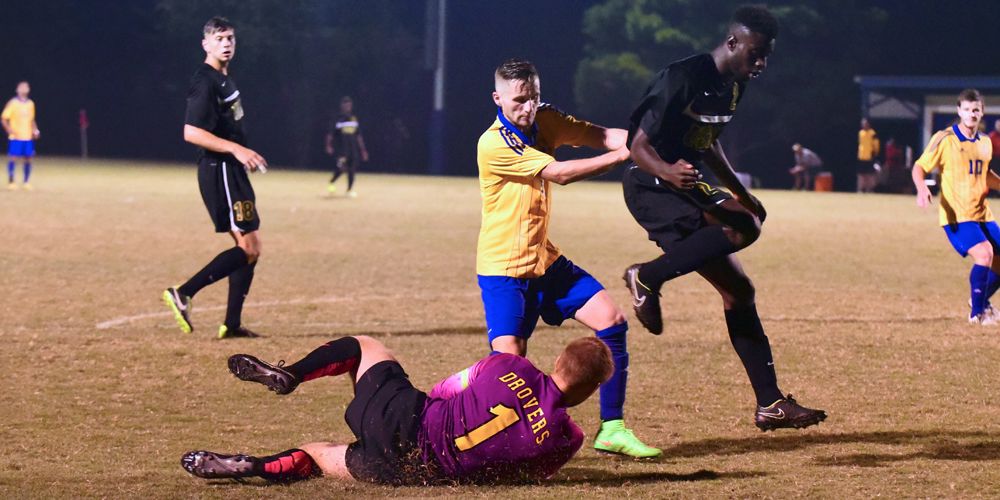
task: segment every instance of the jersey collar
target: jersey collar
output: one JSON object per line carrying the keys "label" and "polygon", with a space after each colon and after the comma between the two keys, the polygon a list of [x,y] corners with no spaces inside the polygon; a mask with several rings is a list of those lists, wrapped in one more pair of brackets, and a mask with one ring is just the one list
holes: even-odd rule
{"label": "jersey collar", "polygon": [[960,142],[966,142],[964,141],[974,142],[980,138],[980,134],[977,130],[972,138],[965,137],[957,124],[952,125],[952,129],[955,134],[959,139]]}
{"label": "jersey collar", "polygon": [[526,146],[534,146],[537,135],[538,128],[537,123],[532,124],[532,128],[530,138],[525,135],[519,128],[508,121],[502,112],[502,108],[498,107],[497,110],[497,117],[503,126],[513,132]]}

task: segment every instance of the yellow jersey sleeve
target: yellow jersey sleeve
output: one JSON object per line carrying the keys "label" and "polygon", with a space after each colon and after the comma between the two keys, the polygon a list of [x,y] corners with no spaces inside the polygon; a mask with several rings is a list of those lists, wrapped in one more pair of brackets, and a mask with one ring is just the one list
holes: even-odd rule
{"label": "yellow jersey sleeve", "polygon": [[0,119],[5,120],[11,120],[13,113],[13,107],[12,105],[14,101],[13,100],[9,100],[3,109],[2,113],[0,113]]}
{"label": "yellow jersey sleeve", "polygon": [[929,173],[932,171],[943,167],[943,154],[944,148],[942,143],[949,132],[948,130],[942,130],[934,134],[922,154],[916,162],[924,172]]}
{"label": "yellow jersey sleeve", "polygon": [[539,141],[550,144],[553,149],[566,145],[574,147],[584,146],[588,132],[595,126],[587,121],[581,120],[548,104],[543,104],[536,117],[542,135],[548,136]]}

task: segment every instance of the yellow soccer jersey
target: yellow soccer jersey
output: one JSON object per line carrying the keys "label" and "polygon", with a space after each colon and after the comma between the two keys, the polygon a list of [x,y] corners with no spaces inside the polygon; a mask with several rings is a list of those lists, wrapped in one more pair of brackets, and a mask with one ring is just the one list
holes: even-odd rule
{"label": "yellow soccer jersey", "polygon": [[858,144],[858,159],[862,161],[871,161],[879,153],[880,147],[880,142],[874,129],[859,129]]}
{"label": "yellow soccer jersey", "polygon": [[943,226],[967,221],[980,222],[993,221],[994,217],[986,201],[988,192],[987,177],[992,156],[992,143],[986,136],[977,132],[973,138],[966,138],[959,129],[957,125],[935,133],[924,152],[916,162],[927,173],[937,168],[941,169],[940,224]]}
{"label": "yellow soccer jersey", "polygon": [[29,99],[22,101],[17,98],[12,98],[6,105],[0,115],[0,119],[5,120],[9,120],[12,132],[8,137],[12,140],[32,140],[34,135],[35,105],[33,101]]}
{"label": "yellow soccer jersey", "polygon": [[538,111],[532,134],[525,134],[508,122],[501,112],[487,131],[482,134],[478,143],[478,162],[482,204],[482,223],[478,241],[477,258],[477,274],[484,276],[506,276],[518,278],[535,278],[543,275],[545,271],[560,255],[560,250],[547,238],[551,203],[550,183],[537,175],[549,164],[555,161],[553,154],[558,147],[565,145],[581,146],[591,124],[574,118],[544,103]]}

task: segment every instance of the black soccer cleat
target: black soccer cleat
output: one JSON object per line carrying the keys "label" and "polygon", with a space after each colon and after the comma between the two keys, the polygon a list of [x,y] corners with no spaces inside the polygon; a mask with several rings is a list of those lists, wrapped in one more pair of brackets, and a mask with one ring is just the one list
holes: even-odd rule
{"label": "black soccer cleat", "polygon": [[228,361],[229,370],[238,378],[242,380],[260,383],[268,387],[268,389],[280,395],[290,394],[300,382],[293,374],[282,368],[284,362],[280,362],[277,366],[272,365],[247,354],[237,354],[230,357]]}
{"label": "black soccer cleat", "polygon": [[254,465],[258,459],[247,455],[238,454],[234,455],[225,455],[207,451],[192,451],[183,455],[181,459],[181,466],[188,472],[197,477],[207,479],[215,479],[226,478],[237,479],[255,476]]}
{"label": "black soccer cleat", "polygon": [[755,416],[755,425],[764,432],[781,428],[803,428],[818,424],[827,418],[825,411],[803,407],[797,403],[790,393],[786,398],[779,400],[767,407],[758,407]]}
{"label": "black soccer cleat", "polygon": [[639,271],[642,264],[633,264],[626,269],[623,278],[630,292],[635,313],[641,324],[654,335],[662,334],[663,328],[662,317],[659,300],[659,293],[652,290],[639,280]]}

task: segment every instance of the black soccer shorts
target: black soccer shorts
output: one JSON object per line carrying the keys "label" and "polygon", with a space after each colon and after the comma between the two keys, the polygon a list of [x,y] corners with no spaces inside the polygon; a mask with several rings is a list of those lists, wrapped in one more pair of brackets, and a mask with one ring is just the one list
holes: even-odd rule
{"label": "black soccer shorts", "polygon": [[232,231],[247,233],[258,230],[260,223],[256,205],[255,194],[244,166],[234,160],[224,160],[212,157],[205,157],[199,162],[198,173],[199,188],[205,205],[214,224],[216,232],[223,233]]}
{"label": "black soccer shorts", "polygon": [[348,406],[344,418],[358,441],[349,445],[345,457],[348,470],[356,480],[394,485],[423,483],[430,475],[421,458],[417,440],[427,395],[413,386],[399,363],[391,360],[377,363],[368,369],[355,384],[355,397]]}
{"label": "black soccer shorts", "polygon": [[634,163],[626,168],[623,179],[623,188],[626,205],[637,222],[647,231],[649,238],[665,251],[673,244],[708,224],[704,215],[726,200],[733,198],[729,193],[713,187],[703,182],[699,182],[696,187],[689,190],[675,190],[665,182],[641,170]]}

